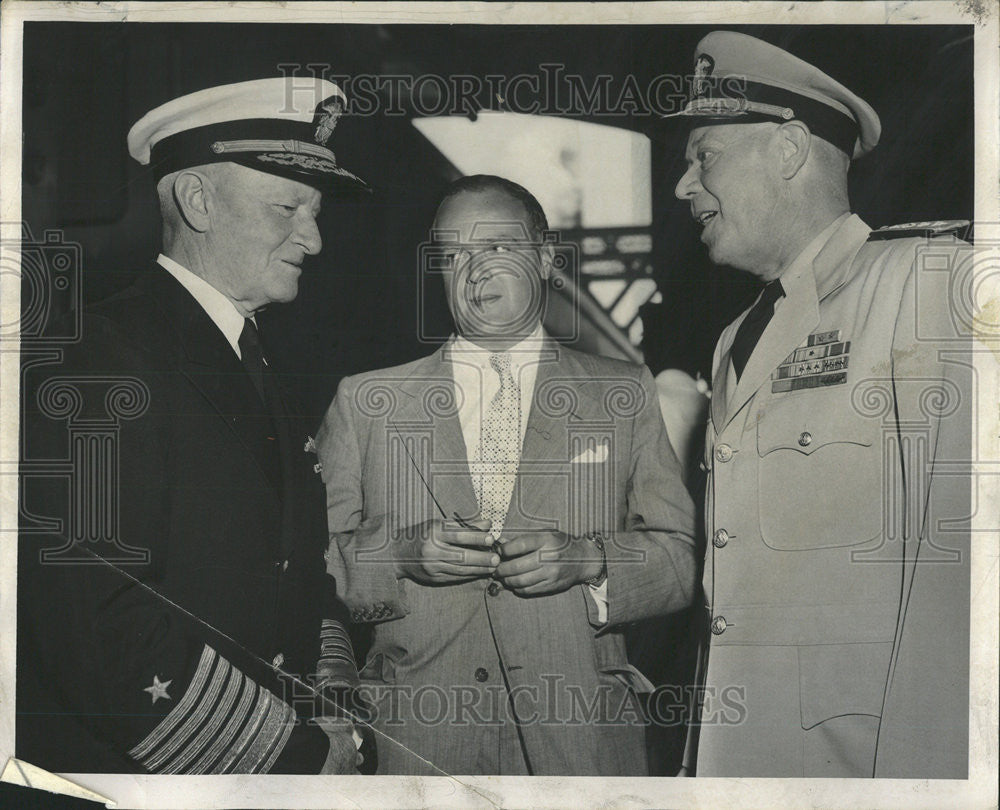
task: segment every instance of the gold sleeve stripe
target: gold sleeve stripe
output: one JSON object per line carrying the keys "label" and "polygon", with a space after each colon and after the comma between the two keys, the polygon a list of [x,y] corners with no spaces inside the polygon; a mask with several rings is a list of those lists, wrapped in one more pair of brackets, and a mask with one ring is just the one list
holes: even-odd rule
{"label": "gold sleeve stripe", "polygon": [[233,769],[234,773],[247,773],[266,772],[266,768],[271,766],[283,747],[294,723],[296,716],[292,708],[268,693],[270,699],[259,732],[254,735],[249,748]]}
{"label": "gold sleeve stripe", "polygon": [[235,766],[241,755],[254,737],[258,732],[271,700],[271,694],[266,690],[261,688],[255,684],[256,701],[240,734],[221,762],[213,770],[218,773],[224,773],[235,772]]}
{"label": "gold sleeve stripe", "polygon": [[296,723],[297,717],[295,712],[291,707],[286,705],[284,715],[281,722],[279,738],[267,757],[256,772],[263,773],[268,773],[274,765],[278,757],[284,748]]}
{"label": "gold sleeve stripe", "polygon": [[178,703],[164,719],[149,734],[146,738],[128,752],[128,755],[137,761],[142,762],[158,744],[166,738],[188,713],[198,699],[214,663],[216,656],[215,650],[206,645],[203,650],[196,672],[188,688]]}
{"label": "gold sleeve stripe", "polygon": [[296,714],[291,707],[249,678],[206,645],[196,671],[186,691],[177,704],[147,737],[128,753],[136,762],[151,772],[170,773],[267,773],[284,748],[296,722]]}
{"label": "gold sleeve stripe", "polygon": [[178,755],[173,761],[160,770],[164,773],[188,773],[193,760],[210,746],[218,733],[220,727],[229,715],[235,702],[242,683],[246,679],[239,670],[230,667],[226,687],[218,703],[208,711],[207,720],[196,737]]}
{"label": "gold sleeve stripe", "polygon": [[346,629],[336,620],[323,619],[320,636],[321,644],[321,651],[320,658],[325,659],[332,659],[346,663],[356,668],[352,645]]}
{"label": "gold sleeve stripe", "polygon": [[250,706],[257,694],[258,689],[255,683],[248,678],[242,678],[242,693],[239,701],[228,722],[212,745],[187,772],[192,774],[213,773],[221,772],[222,763],[218,763],[218,767],[212,767],[221,756],[229,749],[250,713]]}
{"label": "gold sleeve stripe", "polygon": [[197,702],[179,727],[161,743],[158,749],[146,758],[143,764],[150,771],[161,772],[167,769],[167,764],[177,755],[182,755],[192,743],[190,741],[208,717],[217,700],[231,668],[225,659],[217,657],[214,671]]}

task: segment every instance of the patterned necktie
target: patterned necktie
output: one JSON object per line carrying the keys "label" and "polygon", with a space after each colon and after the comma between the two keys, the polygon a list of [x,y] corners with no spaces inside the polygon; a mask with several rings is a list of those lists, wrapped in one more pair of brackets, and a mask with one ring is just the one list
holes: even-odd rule
{"label": "patterned necktie", "polygon": [[500,378],[500,389],[492,400],[482,425],[480,449],[475,478],[477,496],[482,517],[492,521],[491,533],[494,539],[498,539],[502,531],[516,479],[520,453],[521,435],[520,390],[511,373],[511,357],[509,353],[490,354],[489,362]]}
{"label": "patterned necktie", "polygon": [[752,308],[738,329],[731,350],[731,357],[737,380],[740,378],[751,355],[766,327],[773,315],[775,302],[785,294],[779,279],[765,285],[759,299]]}
{"label": "patterned necktie", "polygon": [[264,384],[264,360],[257,330],[252,319],[246,318],[238,343],[240,348],[242,364],[247,371],[262,401],[266,403]]}

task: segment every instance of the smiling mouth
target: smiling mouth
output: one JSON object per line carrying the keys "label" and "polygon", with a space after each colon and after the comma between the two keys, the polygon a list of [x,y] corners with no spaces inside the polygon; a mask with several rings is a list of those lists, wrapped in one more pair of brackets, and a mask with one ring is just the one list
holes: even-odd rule
{"label": "smiling mouth", "polygon": [[696,222],[704,227],[710,221],[717,216],[718,212],[713,210],[706,210],[695,216]]}
{"label": "smiling mouth", "polygon": [[502,297],[497,294],[487,294],[485,295],[474,295],[472,299],[473,303],[478,307],[490,304],[500,299]]}

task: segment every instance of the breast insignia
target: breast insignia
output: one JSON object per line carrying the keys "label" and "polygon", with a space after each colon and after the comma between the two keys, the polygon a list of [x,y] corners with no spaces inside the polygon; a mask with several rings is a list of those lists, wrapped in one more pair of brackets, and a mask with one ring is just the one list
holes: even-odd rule
{"label": "breast insignia", "polygon": [[841,329],[820,332],[809,335],[805,345],[798,348],[784,360],[772,374],[772,393],[782,393],[807,388],[824,387],[847,383],[847,373],[851,341],[841,341]]}

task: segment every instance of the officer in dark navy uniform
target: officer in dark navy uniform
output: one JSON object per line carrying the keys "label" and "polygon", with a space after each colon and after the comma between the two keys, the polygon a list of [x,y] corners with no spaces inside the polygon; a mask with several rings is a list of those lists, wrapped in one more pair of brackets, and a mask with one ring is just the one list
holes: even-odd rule
{"label": "officer in dark navy uniform", "polygon": [[65,347],[62,362],[26,369],[24,455],[66,464],[71,475],[24,478],[24,514],[41,519],[21,522],[16,755],[47,770],[173,773],[354,773],[359,764],[357,728],[345,711],[358,675],[333,579],[325,573],[326,533],[323,494],[308,430],[270,366],[254,317],[265,305],[294,299],[303,260],[322,248],[316,220],[323,192],[365,188],[364,182],[339,166],[327,142],[346,99],[331,82],[272,79],[216,87],[176,99],[148,112],[128,134],[131,155],[154,170],[163,218],[163,252],[127,291],[84,311],[81,342]]}
{"label": "officer in dark navy uniform", "polygon": [[706,453],[708,553],[705,568],[705,656],[701,668],[704,704],[688,750],[696,748],[698,776],[964,777],[967,765],[969,582],[969,477],[952,474],[970,459],[971,382],[949,306],[949,273],[969,246],[931,226],[874,232],[850,211],[846,184],[850,161],[873,150],[880,136],[880,118],[866,102],[812,65],[753,37],[722,31],[707,35],[696,48],[694,92],[682,114],[690,125],[686,168],[675,194],[689,204],[712,260],[751,272],[766,284],[756,303],[724,331],[716,347]]}

